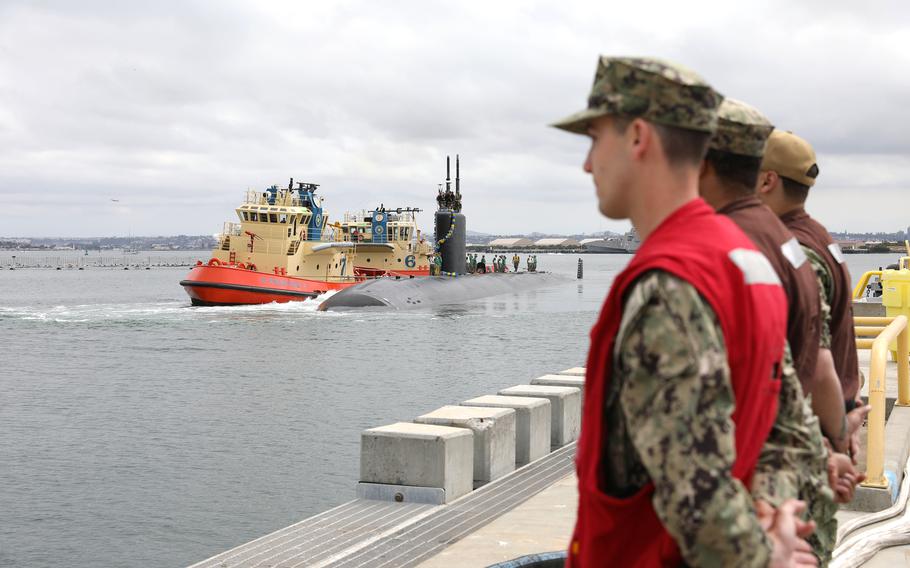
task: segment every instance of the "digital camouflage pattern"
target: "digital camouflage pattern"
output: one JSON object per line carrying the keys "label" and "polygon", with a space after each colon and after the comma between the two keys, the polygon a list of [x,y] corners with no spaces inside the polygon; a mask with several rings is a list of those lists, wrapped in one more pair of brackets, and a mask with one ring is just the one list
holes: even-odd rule
{"label": "digital camouflage pattern", "polygon": [[614,367],[604,406],[605,435],[600,485],[607,494],[627,498],[651,480],[654,484],[653,506],[658,517],[676,541],[686,563],[692,566],[767,566],[770,555],[770,543],[758,522],[750,493],[730,472],[736,456],[732,417],[735,402],[722,331],[713,310],[691,285],[663,271],[652,271],[642,275],[628,293],[614,349]]}
{"label": "digital camouflage pattern", "polygon": [[694,72],[678,64],[651,58],[633,58],[600,56],[593,84],[586,109],[556,122],[552,126],[578,134],[586,134],[590,121],[601,116],[614,115],[643,118],[655,123],[686,129],[713,133],[717,119],[717,109],[723,97]]}
{"label": "digital camouflage pattern", "polygon": [[817,416],[813,412],[810,401],[804,395],[787,346],[782,377],[778,416],[759,458],[751,488],[753,497],[778,506],[787,499],[798,498],[808,503],[805,517],[816,521],[818,527],[808,540],[821,566],[826,566],[830,560],[836,540],[837,521],[835,515],[837,508],[827,477],[827,452]]}
{"label": "digital camouflage pattern", "polygon": [[812,249],[803,245],[802,247],[809,260],[818,280],[819,286],[821,304],[820,315],[820,329],[821,333],[820,342],[820,347],[827,349],[831,349],[831,302],[833,298],[834,281],[834,277],[824,259]]}
{"label": "digital camouflage pattern", "polygon": [[709,143],[709,148],[733,154],[761,158],[764,153],[768,138],[774,128],[768,119],[759,111],[750,105],[734,99],[726,98],[721,104],[718,110],[718,116],[717,127]]}

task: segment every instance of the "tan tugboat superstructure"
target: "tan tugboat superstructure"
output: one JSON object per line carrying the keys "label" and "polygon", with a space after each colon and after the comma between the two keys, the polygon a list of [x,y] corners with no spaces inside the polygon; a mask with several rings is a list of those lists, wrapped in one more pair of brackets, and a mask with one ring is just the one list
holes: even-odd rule
{"label": "tan tugboat superstructure", "polygon": [[226,222],[208,262],[199,261],[181,284],[190,296],[194,305],[226,305],[283,302],[311,298],[327,291],[345,288],[369,278],[388,276],[408,277],[428,275],[433,249],[422,237],[416,223],[418,209],[406,208],[365,210],[354,214],[346,214],[340,222],[331,223],[322,206],[322,198],[316,195],[318,184],[298,183],[295,189],[293,179],[286,190],[273,185],[264,192],[248,191],[243,202],[236,210],[238,222]]}

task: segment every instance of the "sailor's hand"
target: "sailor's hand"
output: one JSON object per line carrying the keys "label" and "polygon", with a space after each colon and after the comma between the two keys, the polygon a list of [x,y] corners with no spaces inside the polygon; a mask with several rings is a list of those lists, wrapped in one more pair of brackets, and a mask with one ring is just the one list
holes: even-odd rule
{"label": "sailor's hand", "polygon": [[849,412],[846,416],[847,433],[849,444],[849,451],[853,464],[857,464],[857,457],[860,450],[859,430],[865,421],[871,409],[871,405],[863,405],[855,408]]}
{"label": "sailor's hand", "polygon": [[849,503],[853,498],[856,486],[863,481],[866,477],[864,473],[858,472],[849,456],[839,453],[829,453],[827,468],[828,470],[828,480],[831,488],[835,493],[835,501],[838,503]]}
{"label": "sailor's hand", "polygon": [[770,568],[800,568],[817,566],[817,558],[813,555],[811,547],[805,539],[815,531],[815,521],[803,521],[798,517],[806,508],[805,502],[794,500],[787,500],[776,511],[771,505],[764,501],[755,501],[756,513],[762,526],[772,543],[772,556],[770,564]]}

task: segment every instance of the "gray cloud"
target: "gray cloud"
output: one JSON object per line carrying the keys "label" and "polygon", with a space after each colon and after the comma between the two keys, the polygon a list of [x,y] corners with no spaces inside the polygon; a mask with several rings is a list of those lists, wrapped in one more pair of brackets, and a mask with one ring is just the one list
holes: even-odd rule
{"label": "gray cloud", "polygon": [[779,126],[802,134],[817,147],[822,173],[810,205],[833,228],[891,230],[908,224],[898,207],[879,208],[903,196],[908,175],[910,75],[908,8],[903,2],[872,3],[858,8],[845,2],[771,2],[761,6],[701,2],[619,5],[596,2],[361,2],[163,2],[139,4],[116,2],[5,2],[0,9],[0,194],[7,206],[0,227],[2,235],[204,233],[218,230],[246,188],[286,183],[288,176],[322,183],[332,214],[382,203],[431,207],[447,154],[462,153],[465,202],[472,229],[494,232],[578,232],[627,227],[597,215],[591,180],[581,170],[587,141],[544,127],[548,123],[583,106],[598,53],[649,54],[681,61],[698,70],[724,93],[756,104]]}

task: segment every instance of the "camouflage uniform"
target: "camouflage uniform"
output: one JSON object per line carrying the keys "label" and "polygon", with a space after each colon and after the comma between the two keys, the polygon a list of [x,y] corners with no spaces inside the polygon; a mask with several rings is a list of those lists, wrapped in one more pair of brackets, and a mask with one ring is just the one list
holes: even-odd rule
{"label": "camouflage uniform", "polygon": [[[811,401],[804,396],[788,345],[786,352],[782,377],[778,417],[764,446],[753,477],[751,490],[754,497],[778,506],[787,499],[799,498],[807,503],[806,517],[814,519],[819,527],[809,540],[822,567],[828,564],[835,544],[837,523],[834,516],[837,510],[833,492],[829,487],[827,473],[827,452],[818,419],[811,407]],[[725,99],[718,112],[718,126],[708,146],[716,150],[743,156],[762,157],[773,126],[760,111],[740,101]],[[826,313],[830,316],[825,290],[830,290],[830,273],[827,286],[820,277],[821,317],[824,323]],[[828,268],[813,251],[805,250],[814,271],[818,274],[820,264],[826,273]],[[822,331],[822,347],[830,347],[830,333],[826,321]]]}
{"label": "camouflage uniform", "polygon": [[782,379],[778,417],[766,442],[755,471],[751,489],[754,497],[778,506],[785,500],[797,497],[807,503],[806,518],[817,521],[817,529],[808,539],[821,566],[827,566],[836,543],[837,521],[835,517],[838,507],[828,482],[827,471],[828,452],[823,441],[823,437],[818,419],[811,407],[811,400],[803,396],[801,386],[790,357],[788,348]]}
{"label": "camouflage uniform", "polygon": [[746,488],[729,473],[735,458],[732,417],[734,400],[723,334],[713,310],[689,283],[662,271],[651,271],[640,277],[628,294],[614,351],[614,368],[604,407],[605,428],[611,435],[604,438],[606,467],[602,467],[601,488],[615,497],[628,497],[651,480],[655,486],[653,505],[662,523],[675,539],[687,564],[695,566],[766,566],[771,546],[753,511],[752,498]]}
{"label": "camouflage uniform", "polygon": [[556,122],[552,126],[578,134],[586,134],[590,121],[603,116],[614,115],[639,117],[654,123],[711,133],[715,130],[717,118],[716,109],[723,98],[695,73],[679,65],[651,58],[600,57],[595,78],[588,100],[588,108]]}
{"label": "camouflage uniform", "polygon": [[831,334],[830,330],[831,318],[831,309],[830,304],[833,292],[833,276],[824,260],[811,248],[804,246],[802,248],[807,256],[818,279],[821,298],[821,347],[827,349],[831,349]]}

